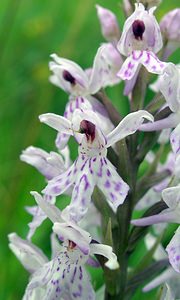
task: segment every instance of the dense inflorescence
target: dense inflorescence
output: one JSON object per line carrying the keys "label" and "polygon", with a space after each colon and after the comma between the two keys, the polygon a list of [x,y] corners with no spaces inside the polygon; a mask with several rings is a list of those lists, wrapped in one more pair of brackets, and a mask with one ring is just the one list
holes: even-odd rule
{"label": "dense inflorescence", "polygon": [[[84,70],[73,61],[52,54],[49,66],[51,73],[50,82],[67,92],[69,97],[63,116],[50,113],[40,115],[39,120],[57,131],[56,145],[57,152],[48,152],[31,146],[22,152],[21,159],[36,168],[45,178],[47,184],[41,193],[31,192],[36,202],[35,206],[25,208],[33,217],[29,225],[29,229],[26,240],[14,233],[9,234],[9,246],[30,274],[29,281],[23,299],[66,300],[132,299],[135,290],[141,285],[145,292],[164,284],[163,292],[158,299],[177,299],[180,295],[180,229],[179,227],[165,249],[162,244],[165,230],[169,223],[180,224],[180,67],[168,61],[170,55],[176,50],[179,37],[179,23],[180,10],[177,9],[165,15],[159,25],[154,15],[154,4],[161,1],[143,1],[136,3],[134,12],[130,1],[124,0],[124,8],[127,18],[121,33],[116,16],[110,11],[98,5],[96,6],[103,36],[106,40],[98,49],[91,69]],[[51,258],[47,257],[31,240],[37,229],[47,217],[52,223],[51,245],[52,253]],[[122,84],[125,82],[124,92],[129,102],[130,111],[123,119],[105,93],[105,87]],[[99,291],[95,291],[86,264],[104,271],[104,283]],[[146,248],[145,257],[135,266],[129,266],[129,258],[136,251],[136,247],[143,238]],[[78,155],[74,162],[70,159],[69,139],[72,135],[78,145]],[[57,205],[63,193],[70,199],[65,209],[60,210]],[[146,104],[146,91],[150,88],[156,93],[153,99]],[[158,75],[157,81],[152,84],[152,74]],[[134,218],[139,210],[142,214],[142,218]],[[147,231],[152,224],[152,231]]]}

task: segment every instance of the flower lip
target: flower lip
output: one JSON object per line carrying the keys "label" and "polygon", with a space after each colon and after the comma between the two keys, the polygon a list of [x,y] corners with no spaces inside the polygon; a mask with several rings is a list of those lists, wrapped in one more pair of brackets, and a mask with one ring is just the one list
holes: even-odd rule
{"label": "flower lip", "polygon": [[140,40],[142,40],[142,37],[145,30],[145,25],[143,21],[139,20],[135,20],[132,25],[132,30],[135,37],[135,39]]}
{"label": "flower lip", "polygon": [[77,84],[76,83],[76,79],[72,76],[70,72],[66,70],[63,71],[63,76],[64,80],[68,82],[73,85]]}
{"label": "flower lip", "polygon": [[95,138],[95,125],[91,122],[87,120],[82,120],[80,124],[80,128],[79,132],[86,135],[86,137],[89,142],[90,139],[92,143]]}

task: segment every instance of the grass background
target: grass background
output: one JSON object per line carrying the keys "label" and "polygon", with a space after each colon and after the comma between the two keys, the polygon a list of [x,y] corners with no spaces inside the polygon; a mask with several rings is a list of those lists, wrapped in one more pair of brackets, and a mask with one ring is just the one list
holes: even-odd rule
{"label": "grass background", "polygon": [[[18,300],[22,298],[23,292],[28,279],[28,274],[8,249],[7,234],[14,231],[25,238],[28,229],[27,224],[31,219],[22,207],[35,204],[28,191],[35,190],[40,191],[44,186],[44,179],[31,167],[26,165],[18,159],[22,150],[31,145],[42,147],[46,150],[55,150],[54,142],[55,132],[38,121],[38,115],[47,112],[54,112],[62,115],[68,97],[64,92],[49,83],[48,78],[50,74],[48,68],[49,55],[54,52],[77,62],[84,68],[91,66],[96,51],[103,39],[100,32],[100,28],[95,9],[96,0],[35,0],[25,0],[0,0],[0,63],[1,67],[0,78],[0,185],[0,231],[1,235],[0,246],[0,300]],[[123,84],[108,91],[114,103],[121,112],[125,113],[128,107],[126,99],[122,96]],[[51,226],[50,222],[46,221],[32,240],[43,247],[48,254],[49,248],[48,236]],[[97,3],[108,8],[117,14],[121,29],[124,21],[121,1],[113,0],[99,0]],[[179,0],[163,0],[156,14],[159,19],[169,10],[178,6]],[[150,293],[144,296],[138,291],[133,299],[153,299],[155,293]],[[94,283],[98,284],[100,273],[94,274]],[[76,150],[72,144],[72,156],[75,156]],[[66,200],[62,196],[62,201]]]}

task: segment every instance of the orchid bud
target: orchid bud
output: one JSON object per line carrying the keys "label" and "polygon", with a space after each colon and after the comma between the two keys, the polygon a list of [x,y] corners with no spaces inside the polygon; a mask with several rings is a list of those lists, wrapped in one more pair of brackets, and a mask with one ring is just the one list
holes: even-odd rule
{"label": "orchid bud", "polygon": [[160,27],[163,35],[166,40],[166,44],[163,55],[163,60],[167,60],[170,55],[179,47],[180,39],[179,21],[180,17],[180,9],[174,9],[164,16],[160,23]]}
{"label": "orchid bud", "polygon": [[162,32],[168,40],[179,42],[180,42],[180,29],[179,25],[180,15],[180,8],[176,8],[178,9],[175,9],[166,14],[162,19],[160,23],[160,27]]}
{"label": "orchid bud", "polygon": [[101,26],[102,35],[103,35],[106,40],[110,42],[117,42],[120,36],[120,33],[118,24],[116,16],[109,10],[102,7],[98,5],[96,5],[97,13]]}
{"label": "orchid bud", "polygon": [[152,51],[156,54],[162,47],[162,39],[161,35],[160,28],[153,14],[155,7],[151,8],[148,12],[141,3],[135,3],[135,10],[133,14],[126,20],[123,30],[122,35],[117,47],[120,53],[126,56],[132,53],[133,50],[148,50]]}

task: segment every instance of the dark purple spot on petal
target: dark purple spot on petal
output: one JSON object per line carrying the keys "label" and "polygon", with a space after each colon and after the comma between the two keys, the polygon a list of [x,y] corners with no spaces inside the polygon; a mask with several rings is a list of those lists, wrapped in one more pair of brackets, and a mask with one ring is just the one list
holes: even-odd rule
{"label": "dark purple spot on petal", "polygon": [[62,74],[64,79],[65,80],[73,85],[75,85],[76,84],[76,80],[75,79],[71,74],[71,73],[66,70],[64,70]]}
{"label": "dark purple spot on petal", "polygon": [[142,40],[143,34],[145,30],[145,25],[143,21],[139,20],[135,20],[132,25],[133,35],[134,33],[135,39],[140,40]]}

